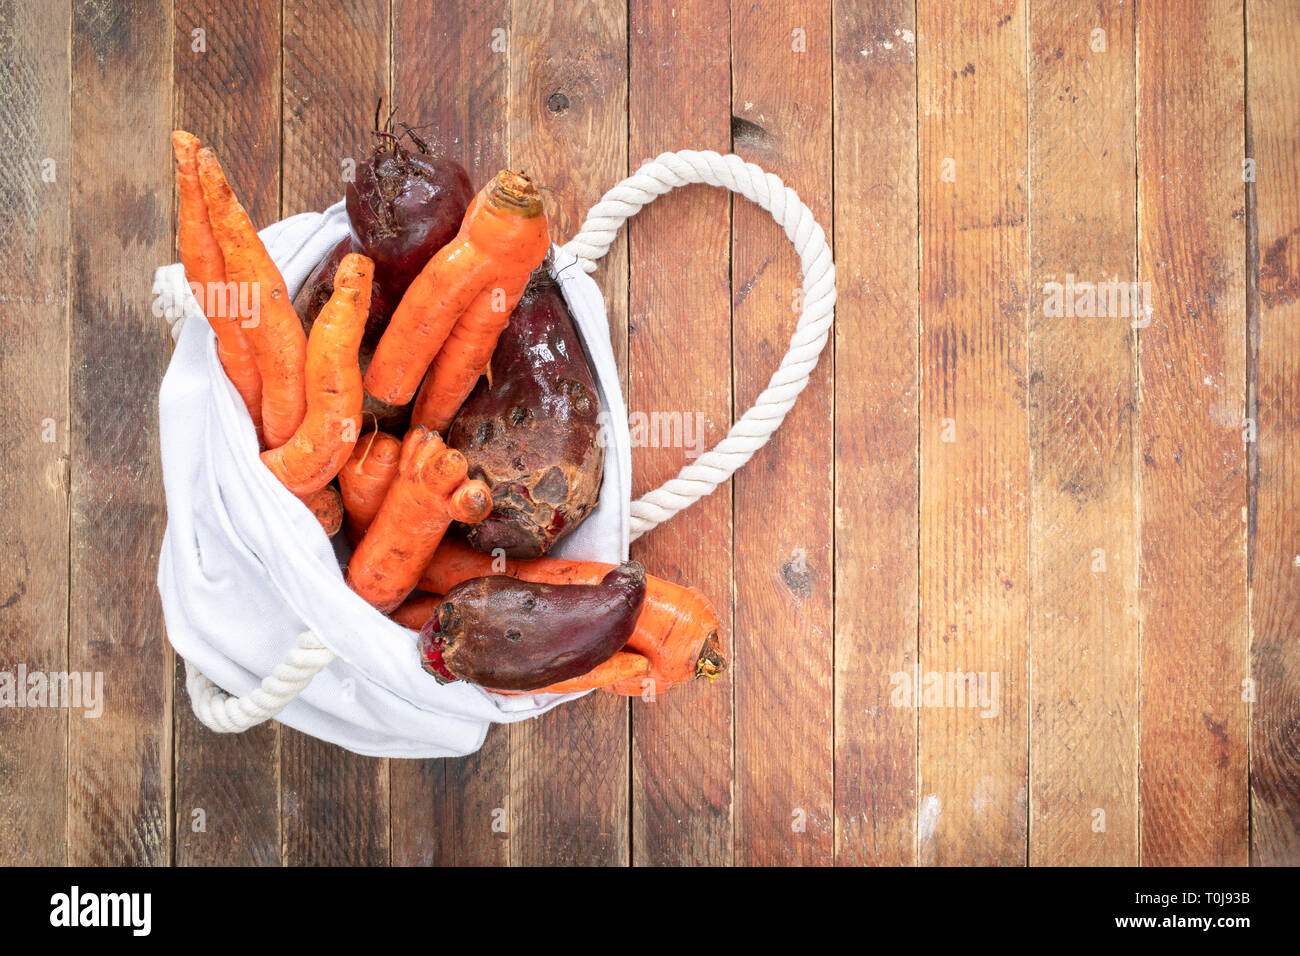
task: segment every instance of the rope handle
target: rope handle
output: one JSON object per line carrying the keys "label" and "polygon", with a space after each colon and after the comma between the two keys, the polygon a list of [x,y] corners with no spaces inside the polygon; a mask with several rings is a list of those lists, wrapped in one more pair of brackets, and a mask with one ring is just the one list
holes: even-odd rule
{"label": "rope handle", "polygon": [[260,685],[243,697],[234,697],[218,687],[196,667],[186,661],[186,684],[195,716],[211,730],[222,733],[241,733],[275,716],[303,690],[317,674],[335,659],[336,655],[322,644],[313,632],[307,631],[299,635],[297,645]]}
{"label": "rope handle", "polygon": [[[823,229],[797,194],[777,177],[733,154],[686,150],[660,154],[607,192],[588,213],[578,234],[564,246],[588,274],[596,270],[596,261],[607,253],[623,223],[655,199],[679,186],[702,183],[734,191],[768,211],[783,229],[800,257],[802,277],[802,307],[789,349],[763,392],[715,448],[699,457],[662,486],[631,503],[631,535],[634,540],[713,491],[753,456],[778,428],[806,385],[828,338],[836,295],[834,266]],[[214,732],[240,733],[276,716],[336,657],[310,630],[300,635],[296,646],[261,685],[243,697],[232,697],[186,661],[186,685],[196,717]]]}
{"label": "rope handle", "polygon": [[675,478],[631,503],[631,536],[634,540],[713,491],[751,458],[778,428],[806,385],[828,338],[836,295],[834,266],[825,233],[808,208],[780,178],[735,155],[706,151],[664,152],[607,192],[588,214],[577,236],[564,246],[588,273],[595,271],[597,260],[607,253],[623,223],[648,204],[678,186],[702,183],[735,191],[767,211],[784,230],[800,258],[802,277],[802,307],[788,350],[763,392],[716,447],[683,467]]}

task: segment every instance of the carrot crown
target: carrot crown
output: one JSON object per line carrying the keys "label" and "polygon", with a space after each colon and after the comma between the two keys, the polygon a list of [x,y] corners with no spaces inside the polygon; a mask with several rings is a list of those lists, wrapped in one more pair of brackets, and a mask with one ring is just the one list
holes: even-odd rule
{"label": "carrot crown", "polygon": [[525,216],[533,216],[542,214],[540,195],[535,184],[524,174],[506,169],[499,172],[494,180],[489,184],[487,198],[491,202],[499,207],[510,207]]}

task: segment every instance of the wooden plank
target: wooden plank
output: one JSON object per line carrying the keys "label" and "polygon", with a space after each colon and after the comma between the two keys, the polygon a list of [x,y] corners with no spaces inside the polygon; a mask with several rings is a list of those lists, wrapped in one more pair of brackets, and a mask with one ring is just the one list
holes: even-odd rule
{"label": "wooden plank", "polygon": [[[633,448],[634,498],[659,486],[724,437],[731,421],[730,293],[729,254],[730,202],[726,191],[697,185],[656,201],[629,223],[629,412],[646,422],[651,446]],[[720,865],[732,862],[732,687],[729,677],[677,688],[655,700],[632,701],[632,809],[633,861],[636,865]],[[730,151],[730,60],[727,0],[690,0],[673,6],[634,0],[629,9],[629,158],[632,163],[681,147]],[[730,481],[705,500],[634,543],[632,554],[651,573],[701,589],[719,612],[724,650],[730,645],[731,530]]]}
{"label": "wooden plank", "polygon": [[1257,353],[1255,373],[1258,401],[1251,413],[1258,423],[1256,503],[1251,604],[1251,665],[1255,696],[1250,753],[1252,862],[1264,865],[1300,865],[1300,756],[1295,729],[1300,725],[1300,544],[1300,316],[1300,130],[1300,81],[1294,68],[1294,51],[1300,43],[1300,23],[1294,3],[1251,1],[1247,8],[1247,155],[1255,161],[1255,183],[1248,182],[1248,230],[1251,235],[1253,293],[1250,303]]}
{"label": "wooden plank", "polygon": [[1249,676],[1246,571],[1246,464],[1242,432],[1246,386],[1243,36],[1241,5],[1231,0],[1204,0],[1194,3],[1142,3],[1137,10],[1138,72],[1137,124],[1139,263],[1155,309],[1150,326],[1140,331],[1141,573],[1142,599],[1141,860],[1144,865],[1244,865],[1248,846],[1247,709],[1241,682]]}
{"label": "wooden plank", "polygon": [[[462,163],[477,187],[507,164],[506,129],[510,0],[465,5],[452,17],[430,0],[396,0],[393,7],[394,100],[402,119],[420,126],[419,136]],[[393,761],[390,765],[393,861],[395,865],[492,865],[509,863],[510,735],[507,727],[492,727],[481,750],[464,758],[426,761]]]}
{"label": "wooden plank", "polygon": [[[191,131],[216,150],[253,221],[261,227],[279,218],[280,104],[280,9],[252,0],[219,3],[207,0],[199,5],[177,5],[173,41],[174,125]],[[175,677],[175,803],[176,861],[178,865],[274,865],[280,862],[279,819],[279,723],[269,722],[242,734],[216,734],[201,725],[194,716],[185,687],[185,668],[178,658]]]}
{"label": "wooden plank", "polygon": [[920,607],[919,666],[913,699],[920,702],[918,860],[925,864],[1023,864],[1027,853],[1026,670],[1029,578],[1027,564],[1029,477],[1026,404],[1026,18],[1022,4],[980,1],[956,7],[928,1],[918,4],[918,47],[921,337],[920,342]]}
{"label": "wooden plank", "polygon": [[147,295],[154,268],[172,257],[171,162],[169,140],[172,6],[160,0],[138,0],[122,4],[80,3],[73,6],[71,47],[72,129],[76,131],[78,158],[71,171],[71,513],[69,670],[103,674],[103,715],[97,719],[71,718],[69,728],[69,862],[78,865],[164,865],[170,862],[172,656],[165,637],[155,577],[165,515],[157,434],[157,392],[171,349],[166,327],[151,312]]}
{"label": "wooden plank", "polygon": [[[809,384],[775,436],[734,479],[734,565],[735,851],[737,864],[831,864],[833,857],[833,491],[832,347],[828,348]],[[780,176],[795,189],[831,235],[831,20],[829,4],[736,0],[731,8],[733,148],[738,153]],[[799,264],[782,232],[761,209],[740,200],[733,206],[733,356],[735,409],[747,409],[767,383],[788,346],[794,323]]]}
{"label": "wooden plank", "polygon": [[[911,0],[897,0],[870,8],[844,1],[835,4],[835,242],[838,293],[835,329],[835,862],[850,865],[906,865],[916,861],[917,710],[893,700],[899,682],[911,682],[917,661],[917,380],[918,292],[915,9]],[[863,122],[863,104],[870,104],[872,122]]]}
{"label": "wooden plank", "polygon": [[[1137,757],[1139,624],[1137,613],[1137,491],[1133,456],[1137,401],[1136,321],[1129,298],[1108,295],[1114,281],[1128,294],[1136,280],[1133,8],[1093,0],[1034,0],[1028,5],[1030,66],[1029,135],[1030,203],[1029,357],[1031,497],[1030,547],[1032,688],[1030,698],[1030,863],[1041,865],[1137,865]],[[1105,301],[1090,309],[1088,284],[1107,291]]]}
{"label": "wooden plank", "polygon": [[68,720],[83,721],[66,707],[18,708],[19,694],[26,704],[27,681],[18,684],[18,664],[29,674],[67,671],[68,611],[68,279],[69,119],[68,7],[35,6],[7,1],[0,3],[0,77],[6,92],[0,107],[0,161],[7,172],[0,209],[0,236],[9,252],[0,267],[0,324],[5,330],[5,346],[0,352],[0,447],[5,448],[5,466],[0,476],[0,499],[10,504],[0,516],[0,534],[6,553],[0,582],[0,681],[13,681],[0,714],[0,865],[61,865],[66,862]]}
{"label": "wooden plank", "polygon": [[[376,102],[389,100],[390,24],[387,0],[289,0],[284,4],[282,197],[280,215],[323,209],[342,198],[345,159],[361,159],[370,149]],[[390,862],[389,761],[360,756],[283,727],[281,734],[282,857],[290,865],[372,865]]]}
{"label": "wooden plank", "polygon": [[[546,196],[553,240],[564,242],[576,232],[583,215],[605,190],[627,174],[627,28],[625,7],[597,2],[559,4],[545,0],[512,0],[508,123],[509,161],[550,188]],[[557,709],[536,720],[511,725],[510,860],[515,865],[572,863],[619,865],[628,862],[628,706],[624,698],[598,692]],[[627,254],[625,238],[620,236],[595,276],[605,295],[615,353],[622,375],[626,375],[627,325]]]}

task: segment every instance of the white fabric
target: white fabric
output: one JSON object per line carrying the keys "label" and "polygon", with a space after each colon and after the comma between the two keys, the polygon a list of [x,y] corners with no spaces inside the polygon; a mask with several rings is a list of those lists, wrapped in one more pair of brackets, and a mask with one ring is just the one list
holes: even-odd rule
{"label": "white fabric", "polygon": [[[160,438],[169,523],[162,544],[158,580],[169,639],[187,665],[197,712],[215,729],[240,730],[274,713],[284,724],[362,754],[401,757],[461,756],[480,747],[489,723],[526,719],[579,695],[503,697],[463,683],[441,686],[419,667],[415,634],[378,613],[344,585],[339,555],[310,512],[260,463],[252,421],[221,367],[213,334],[187,287],[180,265],[159,268],[155,278],[156,310],[172,321],[177,347],[160,390]],[[609,419],[604,481],[598,509],[556,549],[558,555],[614,562],[627,559],[631,468],[627,420],[600,290],[566,253],[556,249],[556,273],[589,354]],[[347,233],[342,203],[324,212],[294,216],[260,233],[294,293],[321,258]],[[249,700],[227,702],[218,687]],[[280,692],[266,693],[264,676]]]}
{"label": "white fabric", "polygon": [[585,272],[595,271],[595,261],[607,252],[622,224],[651,201],[680,185],[700,183],[731,189],[769,211],[795,247],[800,258],[802,274],[802,309],[786,355],[753,406],[735,423],[718,446],[683,467],[677,476],[631,505],[631,527],[633,540],[708,494],[745,464],[780,425],[807,383],[828,338],[836,296],[834,263],[823,231],[808,208],[780,178],[733,154],[685,150],[660,155],[606,193],[588,214],[578,235],[563,248],[577,257]]}

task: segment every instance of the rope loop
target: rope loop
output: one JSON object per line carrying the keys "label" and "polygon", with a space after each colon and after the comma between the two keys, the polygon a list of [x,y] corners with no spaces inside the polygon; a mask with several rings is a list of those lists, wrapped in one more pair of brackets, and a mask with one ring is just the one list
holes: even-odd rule
{"label": "rope loop", "polygon": [[631,504],[631,535],[634,540],[713,491],[753,457],[780,425],[809,380],[828,339],[836,297],[834,265],[824,231],[800,197],[778,177],[733,154],[687,150],[660,154],[606,193],[589,212],[579,232],[565,247],[588,274],[596,269],[596,261],[607,253],[623,224],[652,201],[679,186],[701,183],[734,191],[768,211],[785,232],[799,256],[802,275],[802,308],[787,352],[763,392],[716,447],[682,468],[678,475]]}

